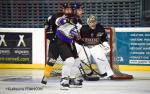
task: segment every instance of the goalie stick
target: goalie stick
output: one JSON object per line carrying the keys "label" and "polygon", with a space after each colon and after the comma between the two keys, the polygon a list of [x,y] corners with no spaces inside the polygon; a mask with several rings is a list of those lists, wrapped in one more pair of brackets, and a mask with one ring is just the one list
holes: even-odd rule
{"label": "goalie stick", "polygon": [[[95,70],[86,63],[82,61],[81,62],[89,68],[90,68],[90,69],[93,73],[94,75],[94,73],[98,75],[100,77],[108,76],[107,75],[107,73],[101,74]],[[86,74],[89,76],[92,76],[90,75]],[[81,66],[82,66],[82,65],[81,64]],[[83,68],[83,70],[84,70],[84,69]]]}
{"label": "goalie stick", "polygon": [[[84,47],[84,45],[82,45],[82,47],[84,51],[89,64],[89,68],[92,69],[92,66],[88,56]],[[93,72],[91,69],[91,72],[88,74],[86,75],[90,76],[94,73]],[[83,62],[83,61],[82,60],[82,62]]]}
{"label": "goalie stick", "polygon": [[79,69],[81,74],[84,79],[84,80],[89,81],[95,81],[99,80],[99,77],[97,76],[88,76],[85,71],[82,65],[80,63]]}

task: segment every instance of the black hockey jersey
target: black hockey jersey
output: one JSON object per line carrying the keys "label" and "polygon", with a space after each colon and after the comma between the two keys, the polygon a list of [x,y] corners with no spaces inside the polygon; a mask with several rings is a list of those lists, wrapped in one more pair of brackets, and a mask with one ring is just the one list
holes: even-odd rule
{"label": "black hockey jersey", "polygon": [[95,45],[103,43],[104,41],[108,41],[107,33],[105,31],[104,27],[98,23],[96,26],[96,28],[94,30],[92,29],[87,25],[83,25],[80,31],[80,33],[83,43],[85,46],[90,45]]}
{"label": "black hockey jersey", "polygon": [[59,12],[61,13],[57,13],[53,15],[48,17],[48,19],[44,22],[46,23],[44,23],[47,36],[48,39],[53,40],[54,40],[55,36],[56,28],[57,30],[57,24],[56,26],[55,22],[58,17],[60,17],[64,15],[64,13]]}

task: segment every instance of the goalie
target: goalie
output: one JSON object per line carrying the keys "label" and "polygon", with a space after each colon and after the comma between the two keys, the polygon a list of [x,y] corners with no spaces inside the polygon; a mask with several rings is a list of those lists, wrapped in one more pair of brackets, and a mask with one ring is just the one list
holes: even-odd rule
{"label": "goalie", "polygon": [[96,63],[98,69],[101,75],[106,74],[105,78],[111,78],[116,76],[113,72],[110,66],[106,56],[110,51],[110,47],[108,43],[107,33],[105,31],[104,27],[98,23],[97,24],[96,17],[92,15],[87,19],[87,25],[82,26],[81,31],[80,29],[80,34],[82,39],[82,43],[81,44],[85,46],[83,48],[81,45],[77,44],[76,45],[78,52],[79,56],[84,62],[88,62],[87,59],[88,58],[90,58],[92,56]]}

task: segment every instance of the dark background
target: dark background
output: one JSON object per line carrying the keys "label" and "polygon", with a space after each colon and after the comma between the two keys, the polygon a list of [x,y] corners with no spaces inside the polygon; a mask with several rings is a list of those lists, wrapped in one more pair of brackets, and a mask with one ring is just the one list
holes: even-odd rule
{"label": "dark background", "polygon": [[60,2],[61,3],[70,1],[71,2],[75,2],[75,1],[83,4],[85,13],[84,17],[81,17],[85,25],[86,19],[90,14],[92,14],[96,15],[97,18],[100,23],[105,26],[122,27],[149,27],[150,25],[150,0],[0,0],[0,27],[4,27],[27,28],[43,28],[45,19],[50,15],[51,15],[56,12],[61,10]]}

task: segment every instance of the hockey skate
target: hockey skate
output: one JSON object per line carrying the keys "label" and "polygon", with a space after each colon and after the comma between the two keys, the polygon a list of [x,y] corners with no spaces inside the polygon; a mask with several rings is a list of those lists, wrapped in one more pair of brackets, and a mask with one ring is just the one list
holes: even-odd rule
{"label": "hockey skate", "polygon": [[60,82],[61,87],[59,88],[62,90],[68,90],[70,86],[69,83],[69,79],[67,78],[62,78]]}
{"label": "hockey skate", "polygon": [[44,76],[43,77],[41,83],[45,85],[47,84],[47,82],[48,78]]}
{"label": "hockey skate", "polygon": [[71,78],[69,81],[70,88],[82,88],[82,84],[83,80],[78,78]]}

